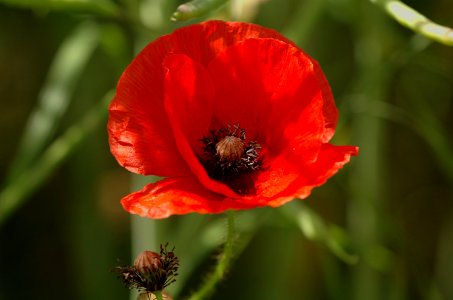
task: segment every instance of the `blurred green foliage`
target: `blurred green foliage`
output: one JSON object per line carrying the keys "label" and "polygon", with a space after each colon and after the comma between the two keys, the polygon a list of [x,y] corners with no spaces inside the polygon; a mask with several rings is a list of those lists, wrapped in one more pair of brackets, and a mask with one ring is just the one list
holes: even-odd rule
{"label": "blurred green foliage", "polygon": [[[119,263],[130,263],[130,257],[147,248],[156,251],[160,242],[174,244],[181,263],[179,280],[168,289],[178,299],[186,297],[200,286],[206,273],[211,270],[226,234],[224,216],[189,215],[154,221],[130,216],[120,208],[119,199],[131,189],[138,189],[154,178],[133,176],[117,165],[109,152],[105,128],[106,106],[122,70],[142,47],[160,35],[187,24],[213,18],[254,22],[280,31],[319,61],[328,78],[340,110],[340,122],[335,138],[336,143],[359,145],[361,154],[303,203],[296,201],[277,209],[260,209],[237,213],[236,225],[239,235],[236,245],[237,258],[226,279],[217,289],[213,299],[396,299],[453,299],[453,261],[450,257],[453,249],[453,49],[432,41],[401,26],[386,14],[386,1],[344,0],[269,0],[193,1],[205,10],[191,13],[196,19],[185,22],[171,22],[170,17],[183,1],[169,0],[67,1],[0,0],[0,85],[2,110],[0,120],[0,269],[0,299],[127,299],[128,292],[109,270]],[[452,27],[451,14],[453,4],[450,0],[428,1],[412,0],[404,2],[440,24]]]}

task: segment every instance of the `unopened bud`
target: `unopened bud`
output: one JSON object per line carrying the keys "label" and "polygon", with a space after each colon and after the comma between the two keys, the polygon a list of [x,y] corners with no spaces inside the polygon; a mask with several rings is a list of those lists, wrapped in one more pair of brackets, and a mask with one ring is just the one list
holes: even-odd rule
{"label": "unopened bud", "polygon": [[231,162],[240,160],[243,154],[245,146],[243,142],[240,138],[233,136],[227,136],[216,144],[216,151],[219,156],[221,160]]}
{"label": "unopened bud", "polygon": [[138,255],[134,262],[134,266],[138,272],[142,273],[142,274],[150,272],[153,272],[160,268],[162,268],[162,265],[161,256],[157,253],[150,251],[144,251]]}

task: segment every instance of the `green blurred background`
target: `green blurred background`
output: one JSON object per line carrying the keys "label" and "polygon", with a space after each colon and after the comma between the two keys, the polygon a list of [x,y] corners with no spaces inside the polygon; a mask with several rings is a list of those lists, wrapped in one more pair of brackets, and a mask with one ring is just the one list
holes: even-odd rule
{"label": "green blurred background", "polygon": [[[143,249],[157,250],[160,243],[170,242],[181,260],[180,278],[169,290],[178,299],[184,299],[201,284],[206,273],[212,268],[226,233],[224,216],[178,216],[158,221],[132,217],[122,210],[118,200],[132,189],[137,190],[154,178],[132,176],[117,164],[109,151],[105,126],[107,103],[121,73],[137,52],[153,39],[178,27],[203,20],[216,18],[254,22],[277,30],[293,40],[320,63],[329,80],[340,111],[340,121],[334,143],[360,146],[360,155],[305,201],[295,201],[278,209],[267,208],[237,213],[237,225],[240,235],[237,244],[238,256],[226,279],[217,289],[213,299],[380,299],[453,299],[453,48],[433,42],[399,25],[378,6],[367,0],[234,0],[190,22],[172,22],[169,18],[182,1],[168,0],[67,1],[60,0],[0,0],[0,188],[0,299],[129,299],[128,291],[110,270],[118,264],[130,263],[131,258]],[[411,0],[406,3],[440,24],[453,27],[453,2],[449,0],[428,1]]]}

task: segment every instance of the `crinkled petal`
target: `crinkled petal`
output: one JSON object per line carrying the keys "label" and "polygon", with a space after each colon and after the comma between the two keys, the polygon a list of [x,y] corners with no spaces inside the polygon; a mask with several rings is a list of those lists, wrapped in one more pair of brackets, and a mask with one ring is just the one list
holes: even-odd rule
{"label": "crinkled petal", "polygon": [[[217,193],[211,192],[201,185],[197,179],[192,177],[165,179],[155,183],[149,184],[140,191],[131,194],[123,198],[121,202],[125,210],[131,213],[150,218],[164,218],[174,214],[185,214],[194,212],[201,213],[219,213],[229,209],[241,210],[265,206],[278,207],[296,198],[302,199],[309,196],[313,188],[321,185],[348,162],[351,156],[356,156],[359,148],[352,146],[337,146],[325,144],[322,148],[317,162],[305,169],[300,169],[297,178],[293,178],[296,174],[294,167],[287,166],[280,169],[282,173],[272,172],[267,173],[267,178],[263,181],[265,185],[257,195],[237,198],[229,198]],[[274,190],[273,184],[281,185],[285,180],[288,184],[284,191]],[[282,167],[287,163],[283,161],[277,161]]]}
{"label": "crinkled petal", "polygon": [[202,66],[185,55],[178,54],[170,56],[163,62],[166,70],[165,81],[165,107],[176,140],[177,148],[195,177],[209,190],[231,197],[238,196],[227,185],[211,179],[204,168],[199,161],[199,157],[202,153],[196,153],[196,149],[199,149],[201,145],[200,138],[207,134],[212,114],[212,105],[214,101],[211,81],[207,72]]}
{"label": "crinkled petal", "polygon": [[216,57],[208,67],[213,79],[217,94],[214,109],[216,121],[224,126],[238,123],[245,128],[250,139],[254,139],[265,145],[269,155],[274,156],[281,155],[283,151],[295,152],[309,160],[315,159],[324,138],[326,117],[324,113],[324,106],[326,102],[323,94],[330,94],[330,89],[318,80],[317,71],[318,65],[313,63],[312,59],[297,48],[291,45],[275,39],[249,39],[227,49]]}
{"label": "crinkled petal", "polygon": [[267,167],[256,176],[255,181],[256,196],[261,197],[266,199],[270,199],[274,197],[280,193],[285,190],[296,180],[297,180],[301,171],[296,165],[292,164],[283,156],[273,159],[270,165],[266,166]]}
{"label": "crinkled petal", "polygon": [[118,163],[130,171],[136,173],[145,175],[172,176],[181,176],[189,174],[189,170],[177,151],[172,133],[164,126],[157,128],[157,123],[160,119],[161,124],[168,124],[167,120],[159,116],[155,116],[154,122],[147,122],[148,116],[146,115],[132,112],[121,103],[114,101],[122,96],[117,96],[109,107],[110,115],[108,123],[109,142],[111,151]]}
{"label": "crinkled petal", "polygon": [[324,122],[325,130],[323,136],[323,142],[326,143],[330,141],[333,136],[335,132],[338,120],[338,112],[331,90],[330,86],[322,70],[317,61],[312,59],[313,67],[314,72],[318,80],[318,83],[320,87],[323,99],[323,104]]}
{"label": "crinkled petal", "polygon": [[[317,160],[320,150],[322,146],[321,139],[323,125],[322,118],[322,107],[319,109],[315,109],[312,113],[311,108],[306,108],[299,116],[299,122],[288,125],[283,134],[291,138],[285,149],[281,150],[279,155],[275,157],[270,157],[265,153],[263,165],[263,170],[256,176],[255,183],[256,194],[263,197],[271,198],[288,188],[294,181],[298,179],[301,173],[304,172],[304,166]],[[303,126],[308,130],[300,132],[298,126]],[[323,103],[319,100],[318,103]]]}
{"label": "crinkled petal", "polygon": [[273,38],[290,44],[294,44],[276,31],[271,29],[265,28],[255,24],[236,22],[227,22],[215,20],[180,28],[171,35],[173,35],[172,43],[174,43],[173,49],[173,53],[183,53],[205,66],[221,52],[230,47],[244,40],[254,38]]}
{"label": "crinkled petal", "polygon": [[116,94],[109,107],[109,113],[108,128],[110,148],[112,153],[120,164],[132,172],[147,175],[151,174],[161,176],[183,176],[191,173],[179,154],[163,104],[163,83],[162,62],[164,54],[158,45],[151,43],[146,50],[140,53],[127,68],[121,77],[117,87]]}
{"label": "crinkled petal", "polygon": [[152,42],[142,50],[124,72],[118,84],[116,94],[109,108],[109,117],[108,126],[110,148],[112,153],[120,164],[132,172],[147,175],[152,174],[162,176],[184,176],[190,172],[175,146],[175,140],[170,129],[170,125],[163,106],[163,74],[162,63],[166,56],[172,53],[180,53],[188,56],[206,66],[218,53],[242,40],[259,37],[270,37],[292,43],[275,31],[252,24],[217,21],[210,21],[181,28]]}
{"label": "crinkled petal", "polygon": [[[130,212],[153,218],[162,218],[174,214],[183,214],[191,212],[215,213],[230,209],[245,209],[267,205],[278,206],[297,197],[306,198],[313,188],[322,184],[348,161],[351,155],[357,155],[357,148],[349,146],[334,146],[327,143],[334,133],[337,121],[337,111],[328,83],[317,62],[275,31],[251,24],[216,21],[202,23],[182,28],[149,44],[134,60],[121,77],[115,97],[110,105],[108,127],[111,150],[119,163],[135,173],[173,177],[147,186],[141,191],[131,194],[122,200],[123,206]],[[263,147],[264,169],[251,175],[256,193],[240,197],[224,184],[210,179],[199,160],[201,156],[200,147],[197,142],[210,128],[214,129],[238,123],[247,130],[247,139],[258,141]]]}
{"label": "crinkled petal", "polygon": [[257,206],[252,203],[239,202],[209,191],[203,186],[194,177],[186,177],[184,178],[168,178],[155,183],[148,184],[140,191],[130,194],[122,199],[121,202],[125,210],[131,213],[150,218],[165,218],[171,215],[178,214],[185,214],[195,212],[203,214],[208,213],[219,213],[229,209],[249,209]]}
{"label": "crinkled petal", "polygon": [[202,155],[201,150],[202,142],[199,140],[208,133],[211,122],[213,112],[214,96],[213,86],[209,74],[202,65],[194,61],[189,57],[183,54],[175,54],[169,56],[164,60],[163,65],[165,69],[165,106],[171,125],[178,124],[191,147],[198,155]]}
{"label": "crinkled petal", "polygon": [[309,196],[313,188],[322,185],[332,176],[347,163],[350,161],[350,157],[358,155],[358,147],[352,146],[337,146],[329,144],[324,144],[321,149],[317,161],[312,164],[304,166],[300,171],[298,178],[291,183],[288,187],[267,204],[271,206],[279,206],[289,201],[287,196],[292,196],[292,198],[298,198],[303,199]]}

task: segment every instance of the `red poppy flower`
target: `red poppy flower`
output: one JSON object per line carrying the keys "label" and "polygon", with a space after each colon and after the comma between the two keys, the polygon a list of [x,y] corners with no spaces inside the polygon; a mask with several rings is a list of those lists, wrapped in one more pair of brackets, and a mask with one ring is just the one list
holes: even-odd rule
{"label": "red poppy flower", "polygon": [[129,212],[152,218],[164,218],[173,214],[200,213],[217,213],[230,209],[246,209],[265,206],[279,206],[295,198],[306,198],[313,188],[321,185],[348,161],[351,155],[357,155],[358,148],[353,146],[335,146],[329,143],[337,124],[337,110],[328,84],[317,62],[275,31],[251,24],[216,21],[210,21],[179,29],[150,43],[130,64],[119,81],[116,94],[109,108],[108,128],[110,148],[120,165],[135,173],[161,176],[165,178],[123,198],[122,205]]}

